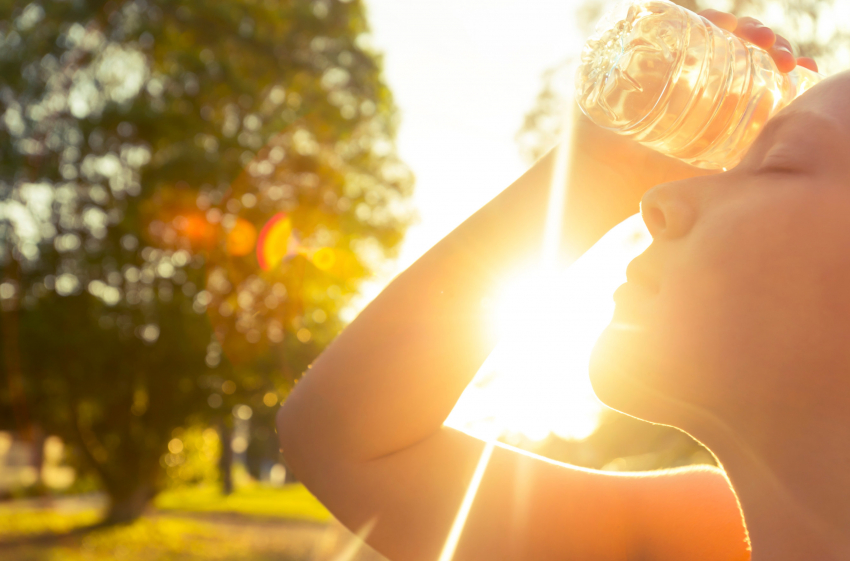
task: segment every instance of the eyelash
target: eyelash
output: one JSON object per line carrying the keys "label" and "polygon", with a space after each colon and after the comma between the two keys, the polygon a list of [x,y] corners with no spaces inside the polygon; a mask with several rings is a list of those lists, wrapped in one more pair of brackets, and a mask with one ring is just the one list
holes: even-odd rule
{"label": "eyelash", "polygon": [[763,165],[758,169],[759,173],[770,173],[787,174],[800,173],[801,171],[800,169],[786,164],[779,164],[775,165],[771,165],[765,166]]}
{"label": "eyelash", "polygon": [[795,162],[795,158],[783,158],[781,154],[774,155],[768,154],[768,156],[764,158],[758,169],[759,173],[779,173],[786,174],[799,173],[804,170]]}

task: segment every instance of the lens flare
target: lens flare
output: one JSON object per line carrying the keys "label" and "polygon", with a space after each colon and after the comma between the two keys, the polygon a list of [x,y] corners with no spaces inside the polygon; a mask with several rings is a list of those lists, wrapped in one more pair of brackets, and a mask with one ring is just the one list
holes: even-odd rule
{"label": "lens flare", "polygon": [[263,227],[258,237],[256,249],[259,266],[266,271],[273,269],[285,259],[293,254],[294,244],[292,222],[286,213],[281,212],[273,216]]}

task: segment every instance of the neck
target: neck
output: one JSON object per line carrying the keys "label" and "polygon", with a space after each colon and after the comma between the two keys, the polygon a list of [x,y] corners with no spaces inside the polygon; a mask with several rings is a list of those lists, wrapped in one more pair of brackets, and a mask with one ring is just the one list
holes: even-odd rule
{"label": "neck", "polygon": [[[704,440],[720,459],[739,498],[752,544],[753,561],[785,561],[808,559],[829,560],[850,559],[850,456],[846,443],[850,442],[850,433],[843,424],[824,423],[825,415],[802,417],[785,413],[784,419],[811,418],[802,432],[800,425],[792,426],[783,420],[767,414],[759,416],[750,411],[747,415],[750,420],[755,417],[772,421],[745,435],[720,422],[713,422]],[[734,426],[746,426],[743,422]]]}

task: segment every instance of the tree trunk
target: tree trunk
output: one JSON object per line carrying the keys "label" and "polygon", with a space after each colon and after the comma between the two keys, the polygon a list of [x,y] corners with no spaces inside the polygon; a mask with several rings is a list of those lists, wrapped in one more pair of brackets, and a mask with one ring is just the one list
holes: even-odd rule
{"label": "tree trunk", "polygon": [[233,458],[232,443],[232,429],[223,418],[218,425],[221,448],[221,454],[219,460],[219,470],[222,487],[222,495],[228,495],[233,492],[232,469]]}
{"label": "tree trunk", "polygon": [[44,449],[46,438],[45,432],[39,424],[31,424],[31,448],[30,465],[35,472],[37,478],[35,485],[39,492],[45,492],[46,488],[44,485],[43,473],[44,465]]}
{"label": "tree trunk", "polygon": [[125,489],[119,494],[110,493],[110,505],[103,523],[104,525],[117,524],[124,524],[134,521],[142,515],[156,493],[153,485],[148,483],[142,483],[132,489]]}
{"label": "tree trunk", "polygon": [[4,300],[0,315],[0,343],[2,343],[5,372],[8,385],[8,395],[17,429],[23,440],[27,442],[31,441],[31,428],[26,396],[24,390],[24,380],[21,363],[19,340],[19,297],[20,289],[18,263],[13,257],[4,277],[0,277],[0,281],[7,280],[13,281],[15,288],[14,297]]}

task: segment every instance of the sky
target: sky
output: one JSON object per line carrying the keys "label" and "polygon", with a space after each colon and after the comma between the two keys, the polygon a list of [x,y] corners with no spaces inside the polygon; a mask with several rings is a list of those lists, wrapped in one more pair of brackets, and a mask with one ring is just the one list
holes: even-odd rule
{"label": "sky", "polygon": [[[521,160],[515,137],[541,89],[543,72],[579,51],[585,40],[574,25],[575,11],[583,0],[365,0],[376,49],[384,55],[385,76],[402,114],[397,141],[398,152],[417,177],[414,200],[420,221],[409,229],[399,257],[387,274],[367,288],[361,306],[378,293],[385,283],[521,175],[529,165]],[[550,277],[526,280],[505,297],[503,339],[454,408],[446,424],[486,439],[516,435],[539,440],[551,432],[567,438],[582,438],[595,429],[601,407],[588,383],[587,362],[595,338],[611,317],[613,289],[625,280],[625,264],[642,248],[632,243],[634,227],[616,232],[581,264]]]}
{"label": "sky", "polygon": [[402,117],[397,140],[400,157],[411,167],[417,179],[414,200],[420,221],[409,229],[393,272],[403,269],[523,173],[528,166],[522,161],[514,138],[542,86],[542,72],[579,50],[584,41],[573,24],[575,10],[582,0],[365,0],[376,47],[384,56],[385,78],[392,90]]}

